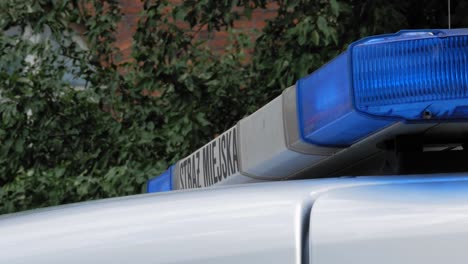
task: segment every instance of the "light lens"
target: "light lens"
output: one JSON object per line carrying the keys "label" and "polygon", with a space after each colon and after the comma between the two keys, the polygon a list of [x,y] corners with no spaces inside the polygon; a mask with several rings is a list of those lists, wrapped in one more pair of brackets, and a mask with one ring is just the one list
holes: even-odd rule
{"label": "light lens", "polygon": [[356,109],[372,115],[388,117],[398,117],[408,120],[435,119],[449,119],[466,117],[465,110],[468,106],[468,36],[457,34],[461,31],[450,32],[436,31],[429,35],[424,35],[418,38],[407,38],[405,31],[393,38],[389,38],[385,41],[381,41],[357,43],[350,49],[352,54],[352,72]]}
{"label": "light lens", "polygon": [[156,177],[152,179],[147,182],[147,192],[149,193],[160,192],[164,192],[173,190],[172,186],[172,182],[173,166],[170,167],[170,168],[159,176]]}
{"label": "light lens", "polygon": [[298,81],[297,86],[297,102],[299,118],[299,128],[302,139],[306,142],[316,145],[323,146],[344,147],[348,146],[362,138],[394,122],[387,120],[381,120],[363,115],[354,109],[352,102],[352,95],[348,58],[349,53],[345,52],[327,64],[310,75]]}

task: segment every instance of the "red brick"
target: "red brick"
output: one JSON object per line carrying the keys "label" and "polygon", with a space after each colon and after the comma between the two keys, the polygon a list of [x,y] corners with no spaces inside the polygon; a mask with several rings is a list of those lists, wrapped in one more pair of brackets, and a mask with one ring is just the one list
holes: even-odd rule
{"label": "red brick", "polygon": [[193,32],[193,34],[197,34],[195,36],[196,39],[202,40],[206,40],[213,39],[214,35],[213,33],[206,30],[202,30],[198,32]]}
{"label": "red brick", "polygon": [[186,23],[188,22],[177,20],[179,21],[175,21],[176,26],[179,28],[187,30],[191,28],[190,27],[189,23]]}
{"label": "red brick", "polygon": [[157,90],[153,91],[143,90],[142,94],[145,96],[149,96],[148,95],[152,97],[160,97],[162,94],[162,92]]}
{"label": "red brick", "polygon": [[227,46],[228,42],[227,38],[216,38],[212,40],[210,40],[208,45],[213,48],[222,49],[223,49]]}
{"label": "red brick", "polygon": [[129,6],[120,5],[120,9],[122,13],[126,15],[129,14],[138,14],[143,10],[143,6],[141,5],[127,5]]}
{"label": "red brick", "polygon": [[253,27],[254,25],[253,26],[253,21],[245,20],[236,20],[238,21],[234,21],[234,28],[239,29],[248,29]]}
{"label": "red brick", "polygon": [[279,5],[278,5],[277,1],[269,1],[271,2],[267,3],[266,8],[266,10],[277,10],[279,9]]}
{"label": "red brick", "polygon": [[254,21],[254,28],[259,30],[260,31],[266,26],[267,22],[267,20],[258,20]]}
{"label": "red brick", "polygon": [[275,10],[265,10],[259,17],[260,19],[260,17],[265,20],[268,20],[273,19],[277,17],[277,11]]}
{"label": "red brick", "polygon": [[228,38],[229,34],[227,31],[215,31],[214,34],[214,38]]}

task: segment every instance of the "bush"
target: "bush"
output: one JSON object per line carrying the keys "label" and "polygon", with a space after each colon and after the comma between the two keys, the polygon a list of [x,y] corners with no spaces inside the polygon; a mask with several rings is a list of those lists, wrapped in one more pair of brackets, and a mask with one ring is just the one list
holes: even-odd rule
{"label": "bush", "polygon": [[[345,49],[347,44],[363,36],[396,31],[402,28],[442,27],[446,25],[446,4],[441,1],[407,1],[403,3],[389,3],[385,1],[324,1],[278,1],[278,16],[269,22],[262,32],[258,32],[256,42],[250,43],[250,35],[232,29],[233,22],[241,17],[249,17],[253,9],[266,8],[267,0],[218,1],[214,0],[186,1],[176,6],[169,1],[146,1],[134,39],[133,53],[129,62],[119,63],[119,50],[114,46],[117,24],[121,18],[118,0],[6,0],[0,2],[0,163],[0,214],[40,207],[93,199],[141,193],[147,179],[160,173],[170,165],[270,100],[301,77],[319,67]],[[230,35],[230,43],[222,54],[213,53],[197,36],[196,30],[204,26],[213,31],[226,30]],[[463,15],[453,14],[453,26],[467,24]],[[453,9],[459,14],[466,11],[467,3],[459,1]],[[87,47],[81,45],[80,38],[85,39]]]}

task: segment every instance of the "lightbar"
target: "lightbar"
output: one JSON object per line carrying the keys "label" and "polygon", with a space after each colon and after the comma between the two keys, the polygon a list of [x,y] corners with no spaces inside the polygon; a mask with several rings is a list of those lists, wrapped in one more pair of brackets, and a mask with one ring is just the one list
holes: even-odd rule
{"label": "lightbar", "polygon": [[176,163],[173,169],[171,189],[186,189],[207,187],[213,185],[287,179],[308,173],[308,177],[323,177],[378,152],[376,143],[404,133],[418,133],[449,121],[463,121],[468,119],[468,29],[450,30],[424,30],[402,31],[394,34],[369,37],[352,43],[345,52],[313,73],[297,81],[296,85],[285,90],[283,94],[251,115],[239,121],[237,125],[186,158]]}

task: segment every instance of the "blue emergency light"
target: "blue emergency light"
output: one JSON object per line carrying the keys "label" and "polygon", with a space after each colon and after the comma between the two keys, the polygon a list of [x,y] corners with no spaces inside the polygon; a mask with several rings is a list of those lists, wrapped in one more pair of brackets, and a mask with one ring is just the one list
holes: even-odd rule
{"label": "blue emergency light", "polygon": [[395,34],[375,36],[363,39],[350,45],[348,50],[310,75],[299,80],[297,86],[297,103],[301,136],[303,140],[312,144],[324,146],[349,146],[361,139],[397,121],[410,122],[423,122],[441,120],[468,119],[468,29],[450,30],[401,31]]}
{"label": "blue emergency light", "polygon": [[[233,177],[248,177],[260,179],[262,175],[267,178],[277,174],[280,179],[289,178],[289,174],[300,171],[322,161],[333,158],[335,153],[351,146],[356,146],[358,141],[369,139],[371,135],[396,123],[413,124],[429,124],[451,121],[468,120],[468,29],[457,29],[453,30],[406,30],[393,34],[374,36],[363,39],[351,44],[348,49],[336,58],[311,74],[297,81],[296,85],[287,89],[295,96],[282,95],[245,119],[238,123],[238,142],[236,152],[240,158],[239,169]],[[224,180],[219,176],[225,156],[223,141],[218,142],[214,140],[205,147],[186,158],[184,163],[180,161],[163,174],[148,182],[148,192],[161,191],[184,188],[185,185],[172,182],[173,178],[196,183],[188,186],[208,186],[207,179]],[[199,163],[204,165],[203,173],[200,173]],[[204,157],[209,157],[209,162],[200,162]],[[259,140],[258,136],[265,138],[265,141]],[[261,126],[257,126],[257,122],[263,122]],[[272,128],[261,132],[266,127]]]}
{"label": "blue emergency light", "polygon": [[159,176],[152,179],[147,182],[147,191],[148,193],[157,192],[162,192],[169,191],[173,190],[172,185],[172,178],[174,166],[171,166],[171,167]]}

